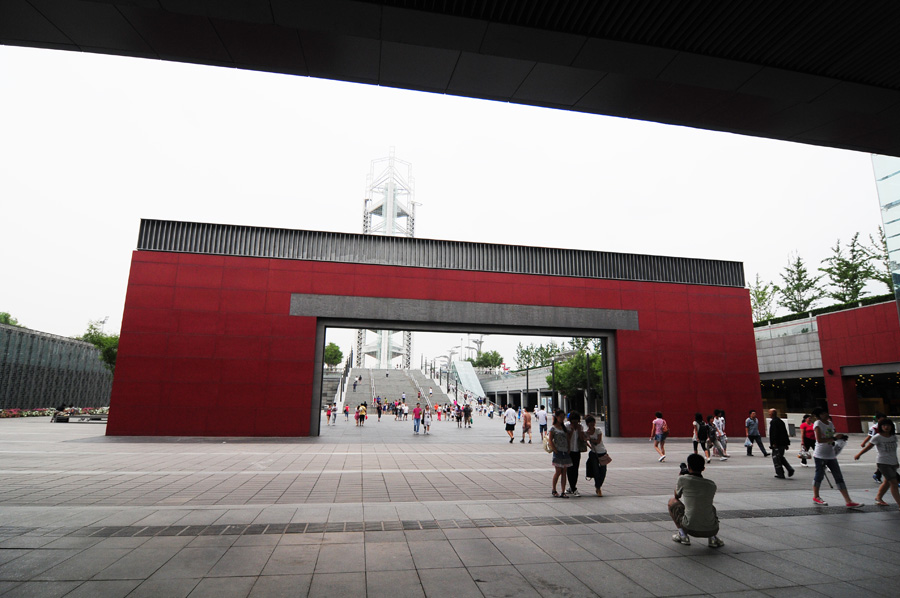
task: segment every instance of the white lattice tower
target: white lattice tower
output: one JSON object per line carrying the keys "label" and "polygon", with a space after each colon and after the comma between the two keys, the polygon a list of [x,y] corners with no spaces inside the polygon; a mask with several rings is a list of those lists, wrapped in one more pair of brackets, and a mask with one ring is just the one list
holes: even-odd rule
{"label": "white lattice tower", "polygon": [[[363,219],[363,234],[415,237],[415,219],[414,182],[411,163],[396,158],[392,146],[387,157],[371,161],[366,186]],[[366,356],[374,358],[379,368],[390,368],[392,360],[401,357],[401,367],[408,369],[411,363],[412,335],[407,331],[367,330],[362,329],[357,331],[356,367],[364,367]],[[402,335],[398,341],[393,340],[396,334]],[[384,314],[388,318],[401,314]]]}

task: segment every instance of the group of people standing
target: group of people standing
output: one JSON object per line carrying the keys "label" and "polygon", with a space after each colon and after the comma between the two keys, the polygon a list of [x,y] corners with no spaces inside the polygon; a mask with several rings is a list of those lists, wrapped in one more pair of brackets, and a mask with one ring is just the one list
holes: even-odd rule
{"label": "group of people standing", "polygon": [[[548,450],[552,453],[552,461],[554,472],[552,483],[552,496],[562,498],[581,496],[577,488],[582,453],[588,452],[588,461],[585,469],[586,477],[593,480],[597,497],[602,497],[602,486],[606,478],[607,466],[611,461],[603,442],[603,433],[597,426],[595,417],[589,414],[583,421],[580,413],[574,411],[567,414],[559,409],[554,412],[552,425],[549,429],[547,439]],[[568,489],[565,487],[568,480]]]}

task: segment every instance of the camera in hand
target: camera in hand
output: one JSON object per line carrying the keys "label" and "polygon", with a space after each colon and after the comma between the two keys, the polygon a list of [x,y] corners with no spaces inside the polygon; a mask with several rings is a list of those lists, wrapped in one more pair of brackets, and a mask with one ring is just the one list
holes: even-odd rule
{"label": "camera in hand", "polygon": [[680,467],[680,471],[679,475],[685,475],[689,473],[688,467],[685,463],[681,462],[679,466]]}

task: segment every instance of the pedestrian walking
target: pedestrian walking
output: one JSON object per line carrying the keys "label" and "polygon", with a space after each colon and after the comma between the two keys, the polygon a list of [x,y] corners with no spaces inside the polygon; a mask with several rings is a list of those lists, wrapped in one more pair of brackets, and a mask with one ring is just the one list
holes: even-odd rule
{"label": "pedestrian walking", "polygon": [[717,437],[722,447],[722,452],[723,456],[727,456],[727,442],[728,440],[726,430],[725,414],[724,410],[715,409],[714,412],[715,416],[714,423],[718,431]]}
{"label": "pedestrian walking", "polygon": [[414,434],[417,435],[419,434],[422,410],[418,402],[413,410],[413,424]]}
{"label": "pedestrian walking", "polygon": [[694,454],[698,454],[698,448],[701,447],[705,455],[706,463],[710,463],[709,440],[709,428],[703,418],[702,413],[695,413],[695,417],[692,424],[693,428],[693,450]]}
{"label": "pedestrian walking", "polygon": [[[879,421],[886,416],[882,413],[876,411],[874,417],[873,423],[869,426],[868,434],[861,445],[862,449],[866,447],[873,437],[879,434]],[[877,468],[872,477],[879,485],[882,481],[882,472]]]}
{"label": "pedestrian walking", "polygon": [[769,441],[772,454],[772,458],[775,469],[775,478],[781,479],[785,479],[784,471],[786,468],[788,477],[792,477],[796,473],[794,469],[785,458],[785,454],[790,445],[790,440],[787,429],[783,420],[778,417],[776,409],[769,409],[770,422],[769,429]]}
{"label": "pedestrian walking", "polygon": [[507,405],[507,408],[504,413],[504,419],[506,432],[509,436],[509,443],[513,443],[516,424],[517,420],[517,416],[516,412],[511,405]]}
{"label": "pedestrian walking", "polygon": [[874,436],[870,437],[869,441],[859,453],[853,458],[857,460],[874,446],[877,450],[876,465],[882,476],[883,480],[878,489],[874,503],[879,506],[889,506],[882,498],[889,489],[891,494],[900,509],[900,490],[898,490],[898,468],[900,464],[897,454],[897,441],[895,425],[891,419],[884,417],[877,422],[878,433]]}
{"label": "pedestrian walking", "polygon": [[527,410],[523,410],[522,415],[522,438],[521,443],[525,443],[525,439],[526,433],[528,436],[528,443],[532,443],[532,435],[531,431],[532,423],[532,419],[531,415]]}
{"label": "pedestrian walking", "polygon": [[709,432],[710,439],[709,442],[716,450],[720,457],[719,461],[727,461],[730,456],[725,451],[720,439],[721,431],[715,424],[713,415],[709,415],[707,418],[707,425]]}
{"label": "pedestrian walking", "polygon": [[465,427],[471,428],[473,423],[472,412],[472,408],[470,404],[466,403],[463,409],[463,415],[465,423]]}
{"label": "pedestrian walking", "polygon": [[607,472],[607,465],[611,460],[603,443],[603,434],[600,429],[596,427],[596,420],[594,416],[588,415],[585,419],[585,423],[587,427],[585,434],[589,449],[586,467],[586,475],[587,479],[593,479],[595,487],[595,492],[598,497],[602,497],[602,486],[606,478]]}
{"label": "pedestrian walking", "polygon": [[666,458],[665,449],[665,441],[668,435],[668,429],[667,422],[662,417],[662,412],[657,411],[655,414],[656,418],[652,421],[651,428],[651,435],[650,439],[654,444],[654,448],[660,456],[658,460],[659,462],[663,462]]}
{"label": "pedestrian walking", "polygon": [[[552,463],[554,467],[554,474],[552,480],[552,496],[562,498],[568,498],[565,491],[566,487],[566,471],[572,462],[570,458],[568,449],[569,445],[569,438],[564,424],[565,420],[565,413],[558,409],[554,414],[553,419],[553,423],[549,431],[548,439],[548,443],[552,453]],[[558,480],[561,480],[559,492],[556,488]]]}
{"label": "pedestrian walking", "polygon": [[811,454],[815,446],[814,419],[811,414],[804,414],[800,427],[801,431],[801,440],[802,444],[798,456],[801,460],[802,467],[808,467],[807,460],[811,458]]}
{"label": "pedestrian walking", "polygon": [[542,441],[548,430],[548,414],[545,407],[541,404],[539,411],[536,406],[536,414],[539,427],[539,431],[541,435]]}
{"label": "pedestrian walking", "polygon": [[814,453],[815,471],[813,487],[813,503],[820,505],[827,505],[827,502],[820,497],[820,484],[825,475],[826,467],[832,472],[835,484],[845,500],[846,506],[852,508],[863,506],[851,500],[838,463],[835,448],[835,442],[841,440],[845,441],[849,438],[844,434],[836,434],[835,429],[827,409],[818,407],[811,412],[815,418],[814,429],[816,440]]}
{"label": "pedestrian walking", "polygon": [[745,420],[745,425],[746,437],[745,444],[747,451],[747,456],[753,456],[753,443],[757,444],[762,452],[764,457],[768,456],[761,439],[756,411],[751,409],[749,413],[749,417]]}
{"label": "pedestrian walking", "polygon": [[424,429],[424,434],[429,434],[432,421],[432,415],[430,411],[428,406],[426,406],[423,414],[422,415],[422,425]]}
{"label": "pedestrian walking", "polygon": [[345,421],[348,422],[349,420],[349,405],[346,405],[345,403],[344,409]]}
{"label": "pedestrian walking", "polygon": [[380,423],[382,414],[383,408],[380,402],[376,405],[377,422]]}

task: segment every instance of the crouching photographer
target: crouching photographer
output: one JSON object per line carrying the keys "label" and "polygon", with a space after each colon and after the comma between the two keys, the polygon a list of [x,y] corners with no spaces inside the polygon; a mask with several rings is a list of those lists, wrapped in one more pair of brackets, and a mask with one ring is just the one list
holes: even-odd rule
{"label": "crouching photographer", "polygon": [[679,531],[673,535],[673,540],[684,545],[690,545],[690,536],[708,539],[708,547],[715,548],[723,546],[724,542],[718,538],[719,524],[713,501],[717,488],[714,481],[703,478],[702,472],[705,468],[705,459],[700,454],[690,454],[687,459],[687,464],[682,466],[681,474],[677,481],[674,496],[668,503],[668,511]]}

